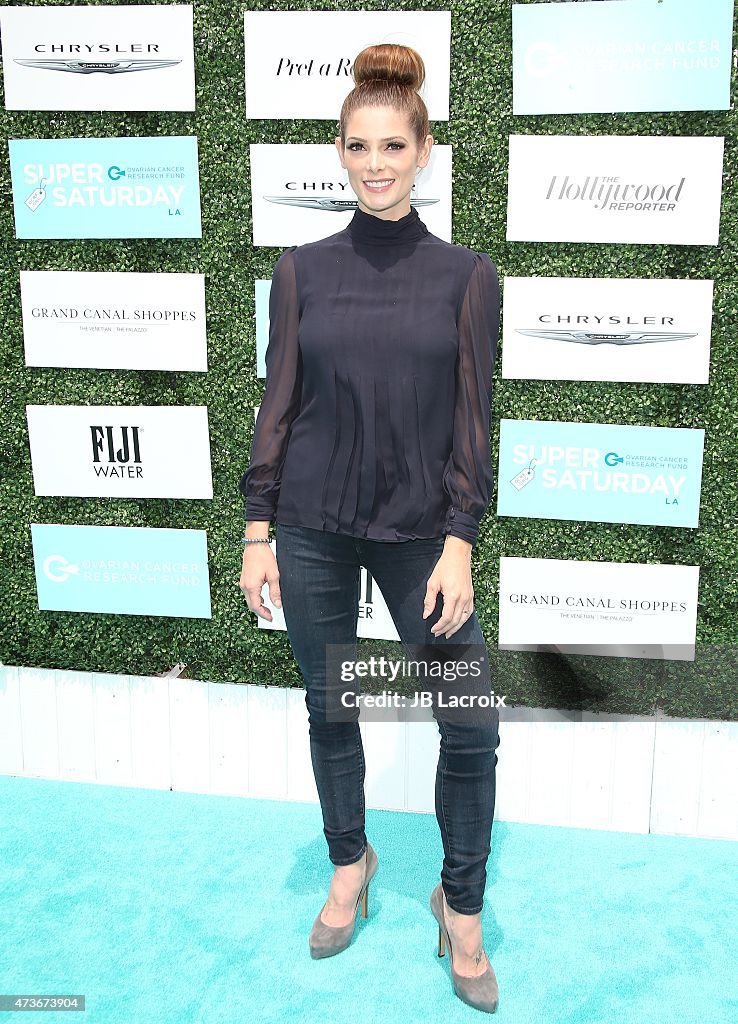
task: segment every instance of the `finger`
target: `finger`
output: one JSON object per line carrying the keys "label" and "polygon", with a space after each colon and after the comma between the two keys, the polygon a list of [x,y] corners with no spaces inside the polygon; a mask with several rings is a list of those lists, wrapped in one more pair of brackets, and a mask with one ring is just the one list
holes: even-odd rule
{"label": "finger", "polygon": [[446,636],[447,639],[453,635],[463,626],[466,621],[466,617],[462,615],[460,621],[452,625],[451,629],[447,631]]}
{"label": "finger", "polygon": [[[273,621],[273,615],[271,610],[265,602],[265,584],[263,581],[259,589],[258,600],[254,609],[259,616],[269,621]],[[277,582],[279,578],[278,573],[276,577],[267,577],[267,582],[266,593],[271,603],[278,607],[274,599],[272,588],[276,586],[276,590],[277,598],[281,600],[279,587]]]}
{"label": "finger", "polygon": [[264,604],[261,597],[262,585],[256,585],[243,588],[249,609],[259,616],[271,620],[271,612]]}
{"label": "finger", "polygon": [[432,613],[436,605],[438,592],[440,588],[440,583],[433,583],[429,580],[427,585],[423,608],[424,608],[422,618],[425,619]]}
{"label": "finger", "polygon": [[443,607],[441,616],[431,629],[432,634],[437,636],[445,632],[455,620],[461,606],[460,598],[451,599],[444,596]]}
{"label": "finger", "polygon": [[281,608],[281,590],[279,584],[279,577],[277,577],[269,580],[269,593],[270,599],[273,605],[278,608]]}
{"label": "finger", "polygon": [[[447,639],[449,638],[461,628],[470,617],[474,608],[469,608],[460,601],[460,606],[456,615],[453,616],[447,629],[445,634]],[[442,623],[440,619],[436,625]]]}
{"label": "finger", "polygon": [[458,631],[469,619],[473,613],[474,610],[472,606],[471,608],[463,608],[460,621],[451,631],[451,632],[446,635],[449,636]]}

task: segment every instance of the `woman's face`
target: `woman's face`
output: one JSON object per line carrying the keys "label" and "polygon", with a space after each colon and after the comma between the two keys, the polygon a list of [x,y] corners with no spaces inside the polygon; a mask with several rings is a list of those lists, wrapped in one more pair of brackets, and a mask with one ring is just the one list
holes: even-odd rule
{"label": "woman's face", "polygon": [[349,183],[356,195],[360,210],[388,220],[397,220],[410,212],[410,197],[418,167],[427,166],[433,143],[433,135],[428,135],[420,148],[404,114],[391,107],[374,107],[366,106],[357,110],[352,114],[346,127],[345,148],[339,136],[335,141],[341,163],[348,173]]}

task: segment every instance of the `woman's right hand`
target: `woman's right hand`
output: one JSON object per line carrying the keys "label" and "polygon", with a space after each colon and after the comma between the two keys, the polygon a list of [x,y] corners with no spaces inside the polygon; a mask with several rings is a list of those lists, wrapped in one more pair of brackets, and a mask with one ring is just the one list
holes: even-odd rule
{"label": "woman's right hand", "polygon": [[246,598],[249,609],[268,621],[273,621],[272,611],[262,602],[261,592],[266,581],[269,585],[269,597],[274,607],[281,608],[281,593],[279,585],[280,576],[275,555],[268,543],[244,544],[242,571],[239,585]]}

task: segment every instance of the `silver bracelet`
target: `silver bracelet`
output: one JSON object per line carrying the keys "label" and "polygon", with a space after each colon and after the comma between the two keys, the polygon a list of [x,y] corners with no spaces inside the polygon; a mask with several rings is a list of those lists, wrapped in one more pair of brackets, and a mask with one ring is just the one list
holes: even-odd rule
{"label": "silver bracelet", "polygon": [[247,543],[264,542],[269,543],[272,538],[266,537],[268,538],[242,538],[240,543]]}

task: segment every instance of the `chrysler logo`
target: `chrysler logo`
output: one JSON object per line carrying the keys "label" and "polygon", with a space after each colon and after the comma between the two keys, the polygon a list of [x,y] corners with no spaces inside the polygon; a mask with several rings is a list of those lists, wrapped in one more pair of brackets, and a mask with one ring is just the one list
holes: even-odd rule
{"label": "chrysler logo", "polygon": [[[285,205],[337,212],[344,212],[356,210],[358,206],[358,200],[348,200],[329,198],[295,197],[291,196],[262,196],[266,201]],[[421,207],[438,203],[439,199],[416,199],[410,198],[410,206]]]}
{"label": "chrysler logo", "polygon": [[696,337],[696,333],[627,331],[619,332],[603,332],[559,330],[536,330],[516,329],[516,333],[528,336],[592,345],[609,344],[624,346],[635,344],[643,344],[657,342],[666,342],[690,339]]}
{"label": "chrysler logo", "polygon": [[55,70],[80,74],[88,74],[99,72],[110,74],[115,74],[136,71],[156,69],[173,66],[179,64],[181,60],[162,60],[134,59],[116,60],[44,59],[15,59],[16,64],[39,69]]}

